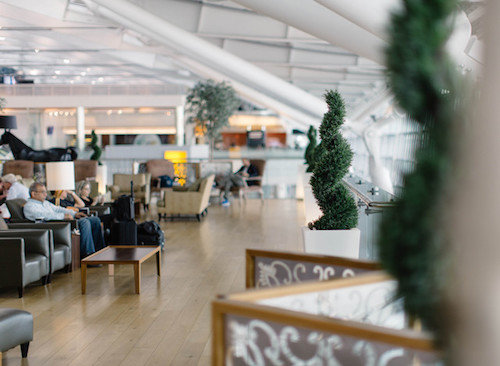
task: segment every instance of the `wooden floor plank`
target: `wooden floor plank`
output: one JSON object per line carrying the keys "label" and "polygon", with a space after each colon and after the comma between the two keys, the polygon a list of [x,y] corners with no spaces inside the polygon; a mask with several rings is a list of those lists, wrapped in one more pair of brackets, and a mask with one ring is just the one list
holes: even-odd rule
{"label": "wooden floor plank", "polygon": [[[166,244],[162,259],[162,277],[157,278],[155,259],[146,261],[142,266],[141,295],[134,294],[133,268],[129,266],[115,266],[115,276],[109,276],[106,267],[88,269],[86,296],[80,293],[80,271],[56,274],[51,284],[46,286],[35,284],[27,288],[23,299],[18,299],[16,290],[1,290],[0,295],[0,307],[12,307],[30,311],[34,316],[34,340],[30,347],[28,363],[23,362],[18,348],[3,353],[4,365],[56,366],[125,365],[209,365],[211,352],[210,304],[216,295],[245,290],[245,248],[302,251],[300,227],[303,223],[303,203],[292,200],[250,200],[244,204],[234,203],[231,207],[211,206],[208,215],[200,223],[195,220],[162,221],[161,226],[165,230]],[[154,208],[143,219],[156,218]]]}

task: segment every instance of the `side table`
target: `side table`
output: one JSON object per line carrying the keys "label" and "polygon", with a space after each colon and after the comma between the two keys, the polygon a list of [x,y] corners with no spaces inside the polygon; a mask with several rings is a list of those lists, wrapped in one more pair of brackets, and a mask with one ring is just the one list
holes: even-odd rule
{"label": "side table", "polygon": [[80,234],[71,233],[73,234],[71,234],[72,258],[71,267],[71,271],[74,271],[80,268]]}

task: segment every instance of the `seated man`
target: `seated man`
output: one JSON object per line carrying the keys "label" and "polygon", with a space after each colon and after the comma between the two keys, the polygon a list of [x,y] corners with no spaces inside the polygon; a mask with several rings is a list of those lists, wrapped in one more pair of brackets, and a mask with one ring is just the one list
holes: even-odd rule
{"label": "seated man", "polygon": [[[224,206],[230,205],[229,198],[229,194],[232,187],[235,186],[241,187],[245,186],[245,178],[259,176],[258,168],[251,164],[248,159],[242,159],[243,165],[236,173],[228,175],[220,175],[216,177],[217,186],[224,190],[224,199],[221,204]],[[247,185],[256,184],[253,182],[248,182]]]}
{"label": "seated man", "polygon": [[78,227],[80,231],[80,249],[81,259],[105,247],[100,219],[97,217],[87,217],[87,214],[58,206],[46,201],[47,191],[43,184],[36,182],[30,186],[29,191],[31,198],[29,198],[23,209],[26,218],[33,221],[39,219],[48,220],[65,220],[78,219]]}

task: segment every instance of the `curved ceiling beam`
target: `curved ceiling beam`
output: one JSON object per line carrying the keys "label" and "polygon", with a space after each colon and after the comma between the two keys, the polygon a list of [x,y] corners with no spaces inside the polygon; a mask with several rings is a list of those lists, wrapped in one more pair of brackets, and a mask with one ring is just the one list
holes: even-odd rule
{"label": "curved ceiling beam", "polygon": [[150,13],[142,8],[124,0],[92,0],[92,2],[111,11],[127,21],[129,26],[139,32],[148,31],[148,36],[165,45],[193,59],[198,59],[212,68],[217,70],[232,78],[250,86],[255,86],[285,101],[314,116],[319,117],[326,111],[326,105],[322,100],[249,63],[234,55],[208,42],[203,40],[155,15]]}
{"label": "curved ceiling beam", "polygon": [[[397,0],[351,0],[347,1],[343,0],[313,0],[335,13],[347,19],[360,27],[388,42],[387,28],[390,21],[390,14],[395,11],[401,8],[401,2]],[[452,21],[454,30],[447,43],[446,47],[450,55],[457,64],[461,65],[465,68],[478,72],[482,66],[473,58],[467,54],[472,47],[470,43],[476,40],[471,38],[472,32],[472,27],[469,20],[463,11],[458,11]]]}
{"label": "curved ceiling beam", "polygon": [[283,22],[300,30],[315,36],[328,42],[334,45],[376,62],[380,64],[384,64],[383,50],[387,44],[379,37],[365,30],[343,17],[333,12],[325,12],[325,8],[321,5],[313,1],[297,0],[233,0],[233,1],[257,12]]}
{"label": "curved ceiling beam", "polygon": [[[223,81],[230,82],[238,93],[249,100],[266,107],[294,122],[302,127],[307,127],[312,124],[319,127],[320,118],[306,114],[261,93],[220,73],[209,67],[191,59],[185,56],[180,55],[169,51],[168,56],[172,58],[173,62],[181,67],[186,68],[202,77],[211,78],[217,81]],[[91,10],[100,14],[111,20],[128,28],[133,28],[138,32],[148,37],[153,37],[153,32],[149,30],[134,24],[130,21],[114,13],[108,9],[96,6],[89,0],[84,0]]]}

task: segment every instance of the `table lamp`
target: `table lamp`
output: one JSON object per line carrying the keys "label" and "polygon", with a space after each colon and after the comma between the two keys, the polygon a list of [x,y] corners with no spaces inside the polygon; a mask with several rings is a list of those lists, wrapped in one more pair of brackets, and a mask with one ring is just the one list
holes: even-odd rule
{"label": "table lamp", "polygon": [[65,161],[63,162],[49,162],[45,164],[46,168],[46,176],[47,190],[52,191],[56,191],[55,196],[55,200],[57,206],[60,202],[60,197],[63,190],[75,190],[75,182],[74,165],[73,161]]}
{"label": "table lamp", "polygon": [[16,116],[4,115],[0,115],[0,129],[7,129],[5,130],[16,129],[17,127]]}

